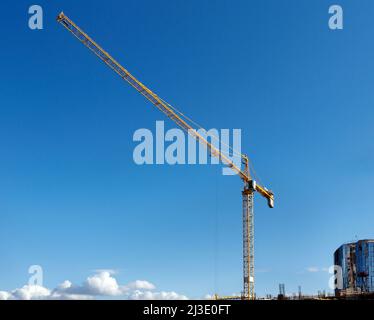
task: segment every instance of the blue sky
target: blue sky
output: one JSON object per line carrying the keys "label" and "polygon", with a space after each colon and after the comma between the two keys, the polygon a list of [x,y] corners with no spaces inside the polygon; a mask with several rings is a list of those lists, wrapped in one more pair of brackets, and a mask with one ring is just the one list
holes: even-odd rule
{"label": "blue sky", "polygon": [[[166,100],[207,128],[242,128],[242,150],[250,156],[262,181],[276,193],[276,209],[270,210],[260,196],[256,195],[255,214],[256,290],[259,295],[278,293],[278,283],[285,283],[287,292],[296,292],[299,284],[305,292],[313,293],[328,288],[329,273],[320,270],[331,265],[333,251],[342,243],[357,238],[373,238],[372,184],[373,178],[373,90],[374,58],[373,27],[374,2],[335,0],[344,8],[344,31],[331,31],[327,26],[329,1],[222,1],[104,1],[39,1],[44,11],[44,30],[32,31],[27,27],[29,1],[3,3],[0,27],[1,45],[0,130],[0,290],[10,290],[25,284],[29,276],[26,271],[31,264],[43,266],[45,286],[52,287],[65,280],[80,283],[96,269],[115,269],[121,283],[141,279],[151,281],[159,288],[198,298],[210,293],[230,294],[242,290],[241,180],[237,177],[222,176],[220,166],[136,166],[131,155],[135,146],[131,136],[139,128],[154,129],[156,120],[165,120],[164,116],[130,87],[124,83],[55,21],[55,16],[62,10],[144,83]],[[165,121],[167,129],[176,127],[171,121]],[[319,272],[308,272],[310,267],[318,268]]]}

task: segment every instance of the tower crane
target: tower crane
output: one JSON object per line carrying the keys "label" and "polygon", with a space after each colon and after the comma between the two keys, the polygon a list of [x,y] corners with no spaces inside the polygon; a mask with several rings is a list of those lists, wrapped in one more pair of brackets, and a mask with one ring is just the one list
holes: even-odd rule
{"label": "tower crane", "polygon": [[184,115],[158,96],[136,78],[126,69],[120,64],[62,12],[57,17],[57,22],[64,27],[109,67],[147,99],[156,107],[179,126],[208,149],[211,155],[220,159],[226,165],[234,171],[242,180],[244,185],[242,193],[243,214],[243,286],[242,299],[247,300],[255,299],[254,284],[254,213],[253,209],[254,199],[254,193],[257,192],[266,199],[270,208],[274,208],[274,196],[273,192],[257,183],[252,177],[250,173],[248,156],[240,154],[244,168],[242,169],[236,165],[232,160],[213,144],[206,139],[205,137],[192,127]]}

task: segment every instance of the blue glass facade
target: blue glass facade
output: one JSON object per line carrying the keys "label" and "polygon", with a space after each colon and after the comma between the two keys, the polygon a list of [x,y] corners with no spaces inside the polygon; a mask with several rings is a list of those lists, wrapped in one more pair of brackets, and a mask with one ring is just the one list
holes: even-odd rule
{"label": "blue glass facade", "polygon": [[336,289],[336,295],[338,295],[349,292],[354,293],[374,293],[374,240],[361,240],[356,242],[344,244],[337,249],[334,254],[334,264],[340,266],[342,269],[342,289]]}
{"label": "blue glass facade", "polygon": [[[344,244],[337,249],[334,254],[334,265],[339,265],[342,269],[342,282],[343,290],[346,290],[350,288],[354,288],[355,284],[354,283],[354,278],[355,266],[354,261],[355,243],[348,243]],[[337,289],[335,294],[339,295],[341,289]]]}
{"label": "blue glass facade", "polygon": [[358,288],[359,288],[364,292],[374,292],[374,240],[364,240],[362,241],[358,241],[356,245],[356,261],[357,275],[356,273],[357,278],[356,283]]}

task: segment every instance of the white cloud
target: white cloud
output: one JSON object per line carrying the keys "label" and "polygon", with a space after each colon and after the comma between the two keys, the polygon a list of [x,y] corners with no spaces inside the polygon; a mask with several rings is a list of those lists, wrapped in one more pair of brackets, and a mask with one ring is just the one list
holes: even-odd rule
{"label": "white cloud", "polygon": [[1,291],[0,294],[0,300],[35,300],[44,299],[49,296],[51,295],[50,290],[44,287],[37,285],[26,285],[21,288],[17,289],[16,289],[10,292]]}
{"label": "white cloud", "polygon": [[83,287],[87,294],[95,295],[112,296],[116,296],[122,293],[116,280],[108,271],[104,271],[91,277],[88,277]]}
{"label": "white cloud", "polygon": [[172,291],[170,292],[165,292],[163,291],[159,292],[145,291],[136,290],[132,292],[131,293],[128,297],[129,300],[186,300],[189,299],[185,296]]}
{"label": "white cloud", "polygon": [[159,300],[182,300],[189,299],[185,296],[172,291],[162,291],[158,292],[154,291],[156,288],[152,283],[145,280],[137,280],[124,285],[120,286],[110,270],[103,270],[94,275],[87,278],[82,285],[74,285],[69,280],[65,280],[54,289],[50,290],[44,287],[36,285],[26,285],[20,289],[16,289],[10,292],[0,291],[0,300],[34,300],[38,299],[59,300],[83,300],[94,299],[98,297],[117,297],[132,300],[148,300],[152,299]]}
{"label": "white cloud", "polygon": [[69,280],[65,280],[64,282],[59,285],[58,285],[57,289],[62,290],[64,290],[69,288],[73,285],[72,284]]}
{"label": "white cloud", "polygon": [[95,299],[95,296],[91,295],[83,294],[79,294],[64,292],[65,291],[54,290],[49,297],[48,297],[45,299],[52,300],[91,300]]}
{"label": "white cloud", "polygon": [[0,300],[9,300],[11,298],[11,294],[7,292],[3,291],[0,291]]}
{"label": "white cloud", "polygon": [[151,283],[147,281],[143,280],[137,280],[133,282],[132,282],[122,288],[125,290],[130,289],[136,290],[137,289],[151,290],[155,289],[155,286]]}
{"label": "white cloud", "polygon": [[313,266],[306,268],[307,271],[312,273],[321,272],[329,272],[329,268],[324,267],[320,268],[318,267]]}

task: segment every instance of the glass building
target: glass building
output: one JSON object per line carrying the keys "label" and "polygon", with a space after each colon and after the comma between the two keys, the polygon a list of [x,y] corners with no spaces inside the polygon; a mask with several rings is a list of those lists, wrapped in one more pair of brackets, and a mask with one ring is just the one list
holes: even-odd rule
{"label": "glass building", "polygon": [[374,240],[361,240],[356,243],[356,286],[361,289],[362,292],[374,292]]}
{"label": "glass building", "polygon": [[358,241],[344,244],[337,249],[334,254],[334,264],[340,266],[342,270],[342,287],[335,290],[336,295],[364,293],[374,293],[374,240],[360,240]]}

